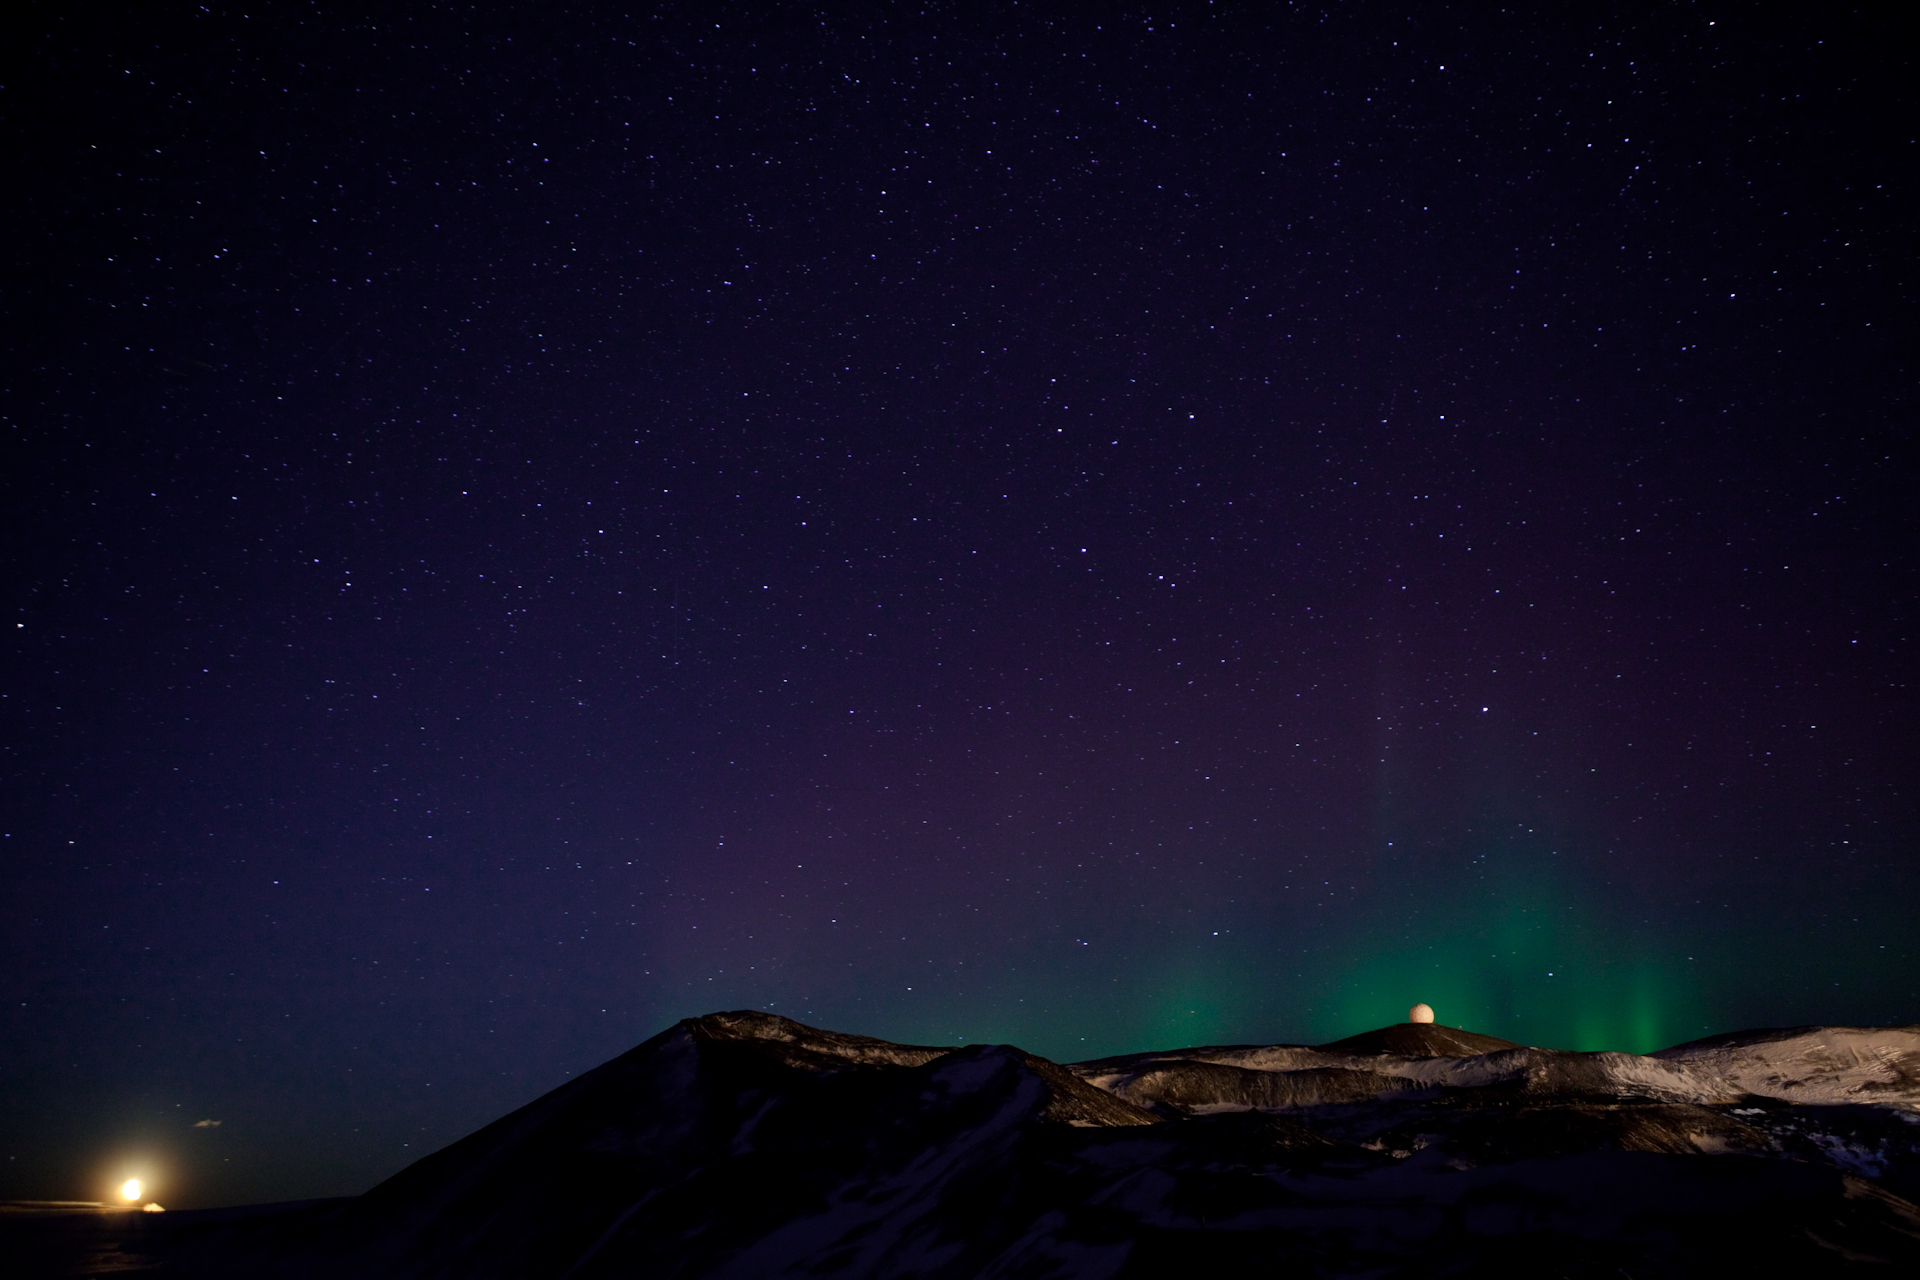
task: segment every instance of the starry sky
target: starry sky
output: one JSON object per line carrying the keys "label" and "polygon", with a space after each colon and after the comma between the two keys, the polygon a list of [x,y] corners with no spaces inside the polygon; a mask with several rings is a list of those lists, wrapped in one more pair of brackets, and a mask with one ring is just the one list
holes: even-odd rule
{"label": "starry sky", "polygon": [[1008,1041],[1064,1061],[1183,1043],[1326,1041],[1436,1006],[1440,1021],[1539,1045],[1644,1050],[1742,1026],[1920,1021],[1914,410],[1915,67],[1894,10],[1651,4],[1533,12],[1433,5],[224,5],[36,5],[12,9],[4,36],[4,662],[0,664],[0,1195],[89,1198],[133,1171],[182,1206],[351,1193],[689,1015],[741,1007],[918,1043]]}

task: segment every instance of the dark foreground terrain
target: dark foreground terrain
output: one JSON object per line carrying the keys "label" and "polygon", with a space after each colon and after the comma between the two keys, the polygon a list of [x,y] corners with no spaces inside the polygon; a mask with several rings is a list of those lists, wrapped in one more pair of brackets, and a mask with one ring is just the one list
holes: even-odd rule
{"label": "dark foreground terrain", "polygon": [[1518,1267],[1538,1277],[1920,1273],[1920,1029],[1803,1028],[1719,1037],[1645,1056],[1539,1050],[1444,1027],[1405,1024],[1330,1045],[1197,1048],[1060,1066],[1008,1046],[916,1047],[826,1032],[760,1013],[693,1018],[349,1200],[197,1213],[0,1215],[0,1249],[10,1275],[556,1280],[619,1277],[1184,1277],[1241,1268],[1288,1276],[1451,1276]]}

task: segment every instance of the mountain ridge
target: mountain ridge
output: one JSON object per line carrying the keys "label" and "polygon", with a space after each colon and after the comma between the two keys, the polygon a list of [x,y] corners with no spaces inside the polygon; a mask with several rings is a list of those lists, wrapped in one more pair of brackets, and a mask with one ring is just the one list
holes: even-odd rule
{"label": "mountain ridge", "polygon": [[[1323,1045],[1211,1046],[1058,1064],[1009,1045],[914,1046],[829,1031],[753,1010],[692,1017],[411,1166],[356,1199],[231,1225],[183,1214],[164,1231],[169,1265],[189,1275],[434,1280],[597,1280],[625,1276],[1181,1276],[1209,1266],[1283,1267],[1307,1276],[1424,1275],[1524,1262],[1556,1274],[1687,1274],[1789,1262],[1805,1274],[1841,1274],[1866,1257],[1920,1268],[1920,1095],[1907,1080],[1910,1029],[1808,1028],[1711,1038],[1649,1056],[1542,1049],[1428,1024],[1402,1024]],[[1739,1087],[1740,1073],[1783,1090],[1851,1088],[1851,1103],[1805,1105]]]}

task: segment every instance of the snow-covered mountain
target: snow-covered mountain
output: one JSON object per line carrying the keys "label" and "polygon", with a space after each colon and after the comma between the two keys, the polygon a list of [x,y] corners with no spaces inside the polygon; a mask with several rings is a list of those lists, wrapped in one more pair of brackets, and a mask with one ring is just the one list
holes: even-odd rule
{"label": "snow-covered mountain", "polygon": [[1714,1072],[1751,1094],[1798,1103],[1877,1103],[1920,1107],[1920,1027],[1870,1028],[1836,1027],[1801,1027],[1736,1033],[1694,1041],[1657,1052],[1653,1058]]}
{"label": "snow-covered mountain", "polygon": [[1920,1029],[1807,1028],[1715,1038],[1648,1056],[1539,1050],[1432,1024],[1394,1026],[1332,1044],[1193,1048],[1061,1066],[1008,1046],[916,1047],[820,1030],[744,1011],[692,1019],[407,1169],[361,1197],[233,1226],[171,1214],[168,1261],[179,1274],[480,1280],[633,1276],[1056,1277],[1183,1276],[1246,1268],[1313,1276],[1425,1276],[1521,1265],[1545,1275],[1696,1275],[1791,1268],[1816,1275],[1881,1265],[1920,1270],[1920,1104],[1913,1089]]}

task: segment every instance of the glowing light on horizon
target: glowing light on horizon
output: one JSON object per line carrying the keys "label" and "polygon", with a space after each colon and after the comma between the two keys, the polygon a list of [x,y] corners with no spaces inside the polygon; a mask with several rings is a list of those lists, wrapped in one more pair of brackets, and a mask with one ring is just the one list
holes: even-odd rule
{"label": "glowing light on horizon", "polygon": [[144,1189],[143,1184],[139,1179],[129,1179],[119,1188],[119,1193],[122,1199],[129,1202],[137,1201],[141,1198]]}

